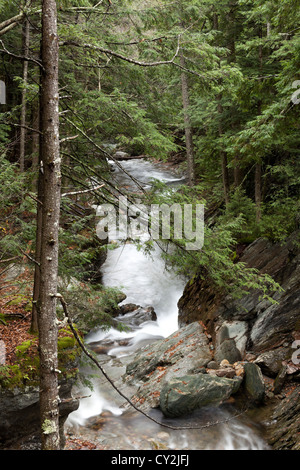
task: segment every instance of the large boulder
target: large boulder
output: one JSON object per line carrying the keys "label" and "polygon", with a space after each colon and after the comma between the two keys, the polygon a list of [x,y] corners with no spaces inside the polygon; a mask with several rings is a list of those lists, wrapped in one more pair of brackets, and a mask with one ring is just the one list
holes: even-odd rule
{"label": "large boulder", "polygon": [[159,398],[162,387],[172,379],[183,376],[195,374],[202,370],[208,364],[212,357],[208,339],[202,327],[199,322],[195,322],[179,330],[167,338],[158,341],[141,349],[134,357],[133,361],[127,365],[126,373],[124,379],[127,383],[137,385],[137,391],[132,399],[134,403],[138,404],[141,409],[157,408],[159,405]]}
{"label": "large boulder", "polygon": [[172,418],[186,415],[199,408],[204,407],[218,406],[227,400],[229,397],[237,392],[242,381],[240,377],[229,378],[221,377],[205,374],[199,374],[173,378],[163,385],[160,395],[160,408],[164,415]]}
{"label": "large boulder", "polygon": [[258,365],[253,363],[244,363],[244,373],[245,371],[244,386],[246,391],[251,400],[255,403],[259,403],[263,401],[265,394],[265,385],[262,373]]}
{"label": "large boulder", "polygon": [[[41,447],[40,432],[40,417],[39,394],[39,387],[30,386],[23,388],[17,388],[0,390],[0,449],[7,450],[39,450]],[[72,397],[71,389],[74,384],[74,379],[66,380],[60,382],[60,387],[59,424],[61,447],[63,448],[65,443],[64,426],[66,420],[69,414],[78,408],[79,404],[79,400]]]}

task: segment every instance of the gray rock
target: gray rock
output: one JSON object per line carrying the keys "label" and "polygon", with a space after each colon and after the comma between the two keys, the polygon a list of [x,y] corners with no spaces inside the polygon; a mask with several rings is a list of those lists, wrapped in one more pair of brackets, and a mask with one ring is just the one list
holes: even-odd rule
{"label": "gray rock", "polygon": [[210,369],[218,369],[219,366],[217,362],[215,361],[211,361],[207,364],[207,368]]}
{"label": "gray rock", "polygon": [[155,408],[159,406],[159,398],[161,390],[164,384],[175,377],[193,374],[205,367],[212,358],[211,357],[208,340],[201,326],[197,321],[179,330],[167,338],[155,342],[148,346],[141,349],[135,356],[133,361],[127,365],[126,373],[123,380],[130,384],[136,384],[137,388],[134,399],[141,409]]}
{"label": "gray rock", "polygon": [[222,360],[226,359],[232,364],[241,360],[242,359],[240,351],[237,349],[236,344],[234,339],[228,339],[224,341],[220,344],[220,345],[216,347],[215,356],[215,360],[219,362],[223,361]]}
{"label": "gray rock", "polygon": [[222,377],[201,374],[199,375],[190,375],[174,378],[167,382],[162,388],[160,396],[160,408],[164,415],[172,418],[182,416],[202,407],[211,406],[218,406],[238,391],[241,382],[241,378],[230,379]]}
{"label": "gray rock", "polygon": [[265,385],[262,373],[258,365],[253,363],[245,363],[244,366],[245,375],[244,380],[244,386],[247,393],[251,400],[258,403],[263,401],[265,393]]}
{"label": "gray rock", "polygon": [[[40,449],[41,444],[40,439],[40,420],[39,391],[37,387],[27,387],[23,389],[17,388],[9,390],[0,390],[0,449],[15,449],[26,450],[27,446],[34,447],[34,451]],[[74,379],[66,381],[60,382],[60,396],[61,402],[59,406],[59,411],[60,415],[59,422],[61,445],[63,449],[65,443],[64,428],[64,424],[69,414],[78,408],[80,401],[72,397],[71,390],[74,383]]]}
{"label": "gray rock", "polygon": [[277,349],[265,352],[258,356],[254,362],[258,365],[264,374],[270,377],[276,377],[282,367],[282,362],[285,360],[290,358],[291,356],[290,348],[277,348]]}
{"label": "gray rock", "polygon": [[115,159],[120,160],[126,160],[131,157],[130,156],[127,152],[120,151],[117,151],[116,153],[115,151],[114,157]]}
{"label": "gray rock", "polygon": [[237,348],[242,356],[244,355],[246,349],[246,345],[248,337],[247,335],[248,331],[248,326],[247,322],[243,321],[223,321],[220,328],[217,333],[216,338],[216,344],[219,345],[224,341],[228,339],[234,339]]}

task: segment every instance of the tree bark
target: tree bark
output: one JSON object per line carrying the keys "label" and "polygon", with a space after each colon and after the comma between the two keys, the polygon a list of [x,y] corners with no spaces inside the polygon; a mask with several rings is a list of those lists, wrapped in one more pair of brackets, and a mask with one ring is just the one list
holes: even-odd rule
{"label": "tree bark", "polygon": [[[20,155],[19,159],[20,165],[20,171],[24,173],[25,165],[25,157],[26,135],[26,108],[27,108],[26,104],[26,100],[27,90],[26,90],[28,79],[28,61],[24,61],[23,66],[23,78],[22,101],[21,105],[20,132]],[[29,50],[30,32],[30,24],[27,18],[23,26],[23,56],[28,57]]]}
{"label": "tree bark", "polygon": [[[220,154],[221,160],[222,176],[224,195],[225,205],[227,206],[229,204],[230,200],[229,194],[230,192],[230,186],[229,177],[228,164],[227,155],[225,151],[221,150]],[[222,120],[223,108],[221,100],[222,100],[222,96],[221,93],[218,97],[218,102],[219,124],[219,137],[223,136]]]}
{"label": "tree bark", "polygon": [[[255,170],[255,193],[256,215],[256,222],[259,223],[261,219],[262,211],[261,212],[262,194],[262,165],[261,161],[256,163]],[[259,46],[259,67],[260,75],[262,78],[263,72],[263,48],[261,43]],[[260,99],[258,106],[258,114],[261,114],[262,103]],[[259,35],[261,40],[263,36],[263,32],[261,27]],[[271,34],[270,33],[270,28],[267,27],[267,35]],[[260,78],[260,82],[264,79]]]}
{"label": "tree bark", "polygon": [[256,220],[258,223],[261,219],[261,212],[262,192],[262,186],[261,182],[262,172],[262,167],[261,162],[257,162],[255,168],[255,193],[256,213]]}
{"label": "tree bark", "polygon": [[59,416],[58,405],[59,401],[58,388],[57,351],[57,334],[56,303],[58,268],[58,239],[60,208],[61,174],[61,163],[59,145],[59,105],[58,72],[59,48],[57,29],[57,12],[55,0],[43,0],[42,7],[42,56],[43,70],[41,78],[41,151],[44,195],[42,210],[41,253],[40,266],[40,288],[38,306],[39,350],[40,358],[40,407],[42,446],[42,450],[56,450],[60,449],[59,428]]}
{"label": "tree bark", "polygon": [[[192,129],[190,120],[189,107],[190,107],[189,94],[188,82],[186,73],[182,70],[181,77],[182,99],[183,104],[184,118],[185,135],[186,145],[187,165],[188,171],[188,182],[190,186],[193,186],[195,182],[195,166],[194,157],[193,140]],[[185,62],[182,50],[180,56],[180,62],[182,67],[185,68]]]}

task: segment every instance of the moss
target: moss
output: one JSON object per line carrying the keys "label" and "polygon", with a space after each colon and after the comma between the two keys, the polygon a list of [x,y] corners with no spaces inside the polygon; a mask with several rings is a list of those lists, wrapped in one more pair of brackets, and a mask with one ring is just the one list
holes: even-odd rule
{"label": "moss", "polygon": [[[38,337],[22,342],[16,349],[16,363],[12,365],[0,365],[0,387],[12,389],[16,387],[35,386],[39,385],[39,369],[40,362],[38,350]],[[78,372],[77,365],[77,361],[81,355],[81,349],[78,345],[70,329],[66,328],[59,331],[58,346],[58,368],[61,372],[58,379],[70,379],[76,377]]]}
{"label": "moss", "polygon": [[20,357],[26,353],[30,348],[33,345],[34,341],[35,340],[28,340],[24,342],[21,345],[17,346],[16,351],[17,358],[18,357]]}
{"label": "moss", "polygon": [[63,349],[73,348],[75,345],[75,337],[65,336],[58,339],[58,351],[65,350]]}

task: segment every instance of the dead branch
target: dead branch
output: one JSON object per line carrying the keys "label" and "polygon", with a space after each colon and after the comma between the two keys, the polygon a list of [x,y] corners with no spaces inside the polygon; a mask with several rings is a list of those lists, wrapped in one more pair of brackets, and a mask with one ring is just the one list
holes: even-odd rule
{"label": "dead branch", "polygon": [[177,36],[178,42],[177,48],[173,56],[170,60],[150,62],[144,62],[134,59],[125,56],[115,51],[91,44],[86,43],[80,44],[74,41],[65,41],[60,43],[60,46],[72,46],[76,47],[87,48],[104,53],[104,54],[118,58],[122,60],[141,67],[155,67],[165,65],[171,65],[176,67],[187,73],[195,75],[203,79],[207,79],[206,76],[195,71],[185,67],[175,61],[175,60],[179,54],[180,48],[180,41],[181,35]]}
{"label": "dead branch", "polygon": [[79,135],[75,135],[75,136],[66,137],[60,140],[60,144],[61,144],[68,141],[76,139],[78,136]]}
{"label": "dead branch", "polygon": [[74,41],[65,41],[59,44],[61,46],[70,45],[72,46],[92,49],[118,58],[133,64],[144,67],[153,67],[162,65],[173,64],[176,57],[178,56],[180,48],[180,34],[178,37],[178,45],[173,57],[169,60],[164,61],[148,62],[143,62],[124,56],[117,52],[91,44],[86,43],[82,44],[77,43]]}
{"label": "dead branch", "polygon": [[[31,62],[39,66],[43,71],[44,69],[42,63],[35,59],[34,58],[17,55],[7,50],[2,40],[0,40],[0,43],[3,49],[0,49],[0,53],[4,53],[18,60]],[[0,32],[0,37],[1,35],[1,30]]]}
{"label": "dead branch", "polygon": [[65,193],[62,194],[61,197],[69,196],[74,195],[82,194],[95,191],[105,186],[103,183],[102,185],[96,186],[96,187],[84,190],[77,191]]}
{"label": "dead branch", "polygon": [[17,15],[11,18],[0,23],[0,35],[2,34],[2,30],[13,24],[14,24],[23,19],[24,15],[24,12],[22,12]]}

